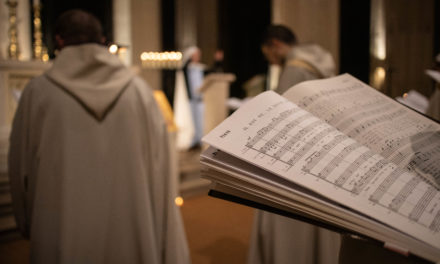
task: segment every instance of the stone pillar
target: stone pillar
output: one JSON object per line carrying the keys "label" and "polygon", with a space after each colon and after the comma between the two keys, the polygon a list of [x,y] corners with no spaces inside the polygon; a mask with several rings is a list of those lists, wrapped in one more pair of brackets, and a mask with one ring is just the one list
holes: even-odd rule
{"label": "stone pillar", "polygon": [[197,45],[197,6],[196,8],[197,0],[175,0],[176,8],[176,18],[175,22],[176,34],[176,40],[177,48],[182,51],[186,48],[193,45]]}
{"label": "stone pillar", "polygon": [[139,69],[140,76],[144,78],[153,89],[161,89],[161,75],[160,71],[142,69],[140,57],[141,53],[145,51],[161,51],[161,33],[160,0],[150,0],[146,1],[142,0],[131,0],[131,17],[132,55],[132,65]]}
{"label": "stone pillar", "polygon": [[128,66],[132,66],[133,57],[132,59],[133,53],[132,32],[131,19],[130,21],[131,16],[130,1],[120,0],[113,0],[113,30],[114,42],[120,45],[124,45],[129,46],[125,54],[123,59],[124,63]]}

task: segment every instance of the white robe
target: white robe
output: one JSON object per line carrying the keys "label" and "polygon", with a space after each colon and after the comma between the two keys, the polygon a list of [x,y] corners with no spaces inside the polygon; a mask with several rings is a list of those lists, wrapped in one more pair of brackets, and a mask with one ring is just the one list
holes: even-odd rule
{"label": "white robe", "polygon": [[187,92],[183,70],[180,69],[176,71],[176,75],[173,106],[174,112],[174,120],[176,124],[177,128],[177,137],[176,142],[178,150],[188,150],[191,146],[192,142],[195,132],[194,122],[193,122],[191,109]]}
{"label": "white robe", "polygon": [[175,191],[169,183],[168,142],[166,127],[149,87],[139,78],[134,76],[114,55],[109,54],[105,48],[94,44],[65,47],[60,53],[47,73],[31,81],[22,94],[14,121],[10,141],[9,168],[14,210],[20,230],[30,237],[31,263],[190,263],[189,255],[180,212],[174,203]]}
{"label": "white robe", "polygon": [[429,105],[426,114],[432,118],[438,121],[440,121],[440,86],[437,82],[436,87],[434,92],[431,96],[429,101]]}
{"label": "white robe", "polygon": [[306,44],[294,46],[288,55],[279,80],[278,86],[276,90],[279,94],[282,94],[294,85],[304,81],[320,78],[326,78],[335,75],[335,63],[331,54],[316,44]]}
{"label": "white robe", "polygon": [[[248,264],[310,264],[314,263],[325,264],[334,264],[338,263],[338,256],[340,244],[340,235],[322,228],[317,227],[310,224],[267,212],[257,210],[254,219],[253,230],[252,230],[248,260]],[[279,93],[283,93],[292,86],[303,81],[314,79],[321,77],[328,77],[334,74],[335,65],[331,56],[328,52],[316,45],[303,45],[293,48],[287,59],[279,80],[278,86],[276,90]]]}
{"label": "white robe", "polygon": [[204,65],[197,63],[189,63],[187,71],[188,82],[190,87],[189,91],[191,95],[190,103],[192,115],[192,119],[194,122],[194,136],[192,140],[191,146],[197,145],[201,143],[201,139],[203,136],[203,132],[204,126],[203,122],[204,118],[204,104],[202,99],[202,95],[199,91],[199,88],[202,86],[204,77]]}

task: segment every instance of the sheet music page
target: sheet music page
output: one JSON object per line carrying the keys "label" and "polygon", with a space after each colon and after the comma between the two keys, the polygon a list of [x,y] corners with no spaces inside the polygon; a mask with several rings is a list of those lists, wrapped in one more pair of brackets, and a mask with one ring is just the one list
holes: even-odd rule
{"label": "sheet music page", "polygon": [[248,102],[203,138],[204,142],[232,155],[287,179],[351,208],[366,214],[435,247],[440,250],[440,193],[438,188],[417,175],[401,169],[366,147],[274,92],[264,92]]}
{"label": "sheet music page", "polygon": [[424,175],[426,179],[432,181],[438,188],[440,185],[440,139],[440,125],[433,121],[411,110],[370,87],[347,73],[330,79],[305,82],[290,88],[283,96],[346,134],[402,168]]}

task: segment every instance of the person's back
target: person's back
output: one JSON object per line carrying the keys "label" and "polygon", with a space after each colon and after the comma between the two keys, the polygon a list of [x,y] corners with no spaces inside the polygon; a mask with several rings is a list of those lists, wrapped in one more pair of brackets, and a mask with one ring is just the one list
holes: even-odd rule
{"label": "person's back", "polygon": [[[175,191],[169,186],[168,146],[166,126],[154,101],[151,89],[139,78],[135,76],[101,44],[85,42],[64,47],[55,60],[51,69],[43,75],[31,81],[23,93],[14,121],[10,147],[9,166],[14,208],[20,229],[31,238],[31,261],[37,263],[189,263],[189,256],[179,211],[174,204]],[[89,15],[76,10],[81,15]]]}

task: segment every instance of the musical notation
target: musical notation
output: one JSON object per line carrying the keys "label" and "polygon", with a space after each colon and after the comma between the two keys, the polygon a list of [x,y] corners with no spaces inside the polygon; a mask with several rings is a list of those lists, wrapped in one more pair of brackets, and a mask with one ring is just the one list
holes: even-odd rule
{"label": "musical notation", "polygon": [[322,146],[323,147],[319,150],[315,150],[312,154],[308,156],[305,160],[307,163],[303,168],[304,171],[308,171],[309,172],[325,157],[343,141],[347,139],[346,136],[340,135],[338,135],[331,139],[331,141]]}
{"label": "musical notation", "polygon": [[287,110],[287,111],[280,113],[279,116],[272,119],[271,123],[263,127],[257,132],[257,136],[256,136],[251,140],[247,142],[246,146],[250,148],[252,148],[254,144],[266,136],[266,134],[270,131],[275,127],[288,116],[293,113],[294,113],[294,110]]}
{"label": "musical notation", "polygon": [[[351,111],[344,111],[340,112],[340,106],[338,109],[339,115],[329,121],[329,123],[335,123],[331,125],[337,126],[340,130],[344,130],[348,128],[359,120],[364,119],[370,117],[379,113],[383,113],[393,109],[392,105],[388,104],[382,105],[377,101],[372,101],[361,105],[357,105],[348,109]],[[344,108],[347,109],[349,108]]]}
{"label": "musical notation", "polygon": [[[334,131],[334,128],[328,127],[319,132],[317,135],[313,136],[311,140],[305,144],[301,146],[303,147],[298,148],[287,162],[288,164],[292,165],[296,163],[299,159],[303,158],[306,153],[310,151],[310,149],[320,141],[326,136],[333,131]],[[293,150],[292,146],[299,141],[297,139],[299,135],[294,135],[296,136],[292,137],[286,145],[289,147],[285,148],[283,147],[280,152],[275,153],[275,157],[280,157],[285,154],[285,152],[289,150]],[[302,145],[298,145],[298,147],[300,146]]]}
{"label": "musical notation", "polygon": [[[358,170],[365,160],[374,155],[374,153],[370,151],[365,151],[367,152],[361,153],[361,154],[356,160],[352,162],[346,170],[342,173],[339,176],[334,183],[338,186],[343,186],[354,172]],[[361,146],[356,142],[344,150],[344,152],[335,157],[332,161],[327,167],[333,168],[334,169],[336,165],[334,165],[339,163],[352,152],[355,148],[359,148]]]}
{"label": "musical notation", "polygon": [[436,189],[432,187],[428,187],[428,189],[417,203],[414,208],[409,215],[410,219],[417,221],[419,220],[423,213],[431,202],[435,196],[436,192]]}
{"label": "musical notation", "polygon": [[[419,115],[403,107],[396,107],[396,102],[379,94],[372,89],[365,89],[355,82],[349,82],[339,87],[317,89],[312,92],[308,92],[302,97],[286,95],[286,97],[354,139],[370,148],[397,165],[411,171],[416,171],[434,180],[430,181],[440,187],[440,163],[435,161],[440,159],[440,135],[435,136],[431,134],[439,128],[431,122],[421,119]],[[412,153],[424,153],[415,155]]]}
{"label": "musical notation", "polygon": [[[417,135],[439,130],[435,124],[419,117],[413,113],[371,89],[359,86],[354,81],[338,82],[333,86],[305,86],[296,87],[295,94],[281,96],[270,92],[258,96],[238,110],[212,133],[206,142],[254,165],[346,206],[362,212],[390,225],[397,221],[404,226],[411,226],[418,230],[413,234],[417,237],[433,236],[431,241],[438,239],[440,230],[440,191],[423,173],[436,173],[440,167],[440,147],[440,140],[435,137]],[[288,101],[301,102],[307,111]],[[335,124],[343,124],[343,130],[336,126],[331,126],[328,122]],[[435,139],[435,143],[427,144],[426,139]],[[392,159],[384,159],[382,152]],[[403,160],[396,164],[393,158]],[[302,94],[295,99],[296,94]]]}
{"label": "musical notation", "polygon": [[439,211],[434,218],[434,219],[428,228],[434,232],[439,232],[440,230],[440,211]]}
{"label": "musical notation", "polygon": [[[293,107],[280,113],[276,116],[272,117],[268,123],[259,128],[255,134],[248,136],[245,146],[261,155],[265,155],[270,158],[272,163],[281,163],[285,165],[287,171],[301,163],[301,171],[326,181],[338,188],[355,195],[364,195],[363,192],[368,192],[369,201],[399,213],[406,214],[412,221],[418,221],[425,212],[425,210],[438,192],[430,191],[422,197],[413,197],[413,190],[426,183],[419,177],[414,177],[404,183],[402,179],[403,172],[394,165],[371,150],[306,112],[302,113],[298,108]],[[382,117],[368,120],[363,126],[375,125],[405,113],[401,111],[392,111]],[[401,210],[404,204],[411,204],[413,209],[409,212]],[[395,142],[389,141],[389,148],[397,148]],[[426,147],[421,143],[420,148]],[[357,130],[356,126],[352,131]]]}
{"label": "musical notation", "polygon": [[400,174],[400,171],[396,170],[395,170],[387,176],[370,196],[369,200],[377,204],[388,191],[390,189],[391,185],[395,183]]}
{"label": "musical notation", "polygon": [[404,185],[404,186],[393,199],[389,205],[389,208],[395,211],[398,211],[403,204],[411,193],[420,182],[422,180],[418,177],[414,177]]}
{"label": "musical notation", "polygon": [[350,136],[351,137],[356,137],[356,136],[366,132],[368,128],[379,125],[382,123],[387,122],[391,119],[402,116],[406,113],[405,109],[400,109],[396,111],[388,114],[378,116],[374,116],[365,120],[360,124],[353,128],[346,134]]}

